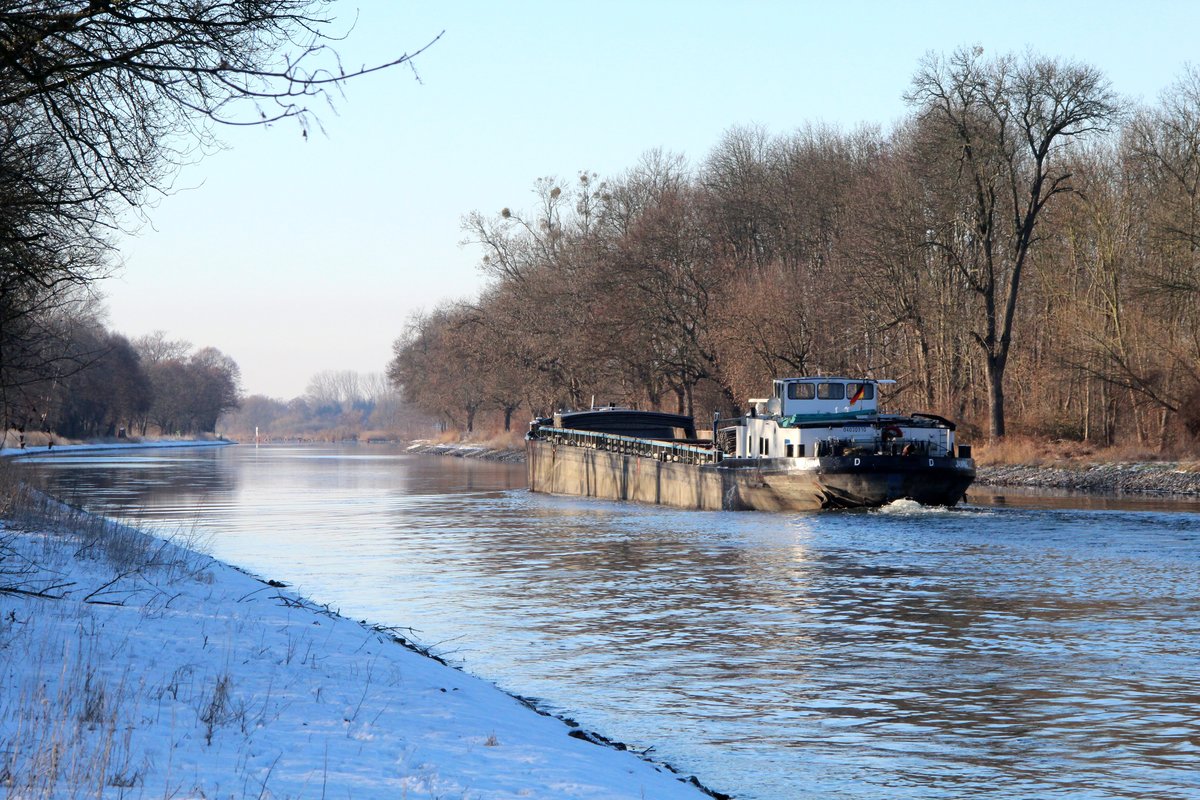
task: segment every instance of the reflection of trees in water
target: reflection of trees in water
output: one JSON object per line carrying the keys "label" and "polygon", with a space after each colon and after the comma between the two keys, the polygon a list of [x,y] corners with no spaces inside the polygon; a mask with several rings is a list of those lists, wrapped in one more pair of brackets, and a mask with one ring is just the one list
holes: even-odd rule
{"label": "reflection of trees in water", "polygon": [[68,503],[111,516],[132,517],[149,508],[201,508],[216,497],[232,494],[238,487],[238,471],[214,449],[185,457],[175,456],[100,459],[39,463],[30,462],[26,465],[49,493]]}
{"label": "reflection of trees in water", "polygon": [[421,493],[440,493],[455,494],[463,492],[495,492],[522,489],[527,485],[525,465],[446,456],[419,455],[404,458],[404,467],[409,488]]}
{"label": "reflection of trees in water", "polygon": [[102,456],[79,459],[61,457],[45,462],[28,461],[25,466],[50,493],[70,503],[115,516],[136,516],[163,508],[178,514],[187,508],[198,511],[239,491],[282,485],[290,489],[310,489],[310,499],[327,490],[331,506],[339,502],[340,493],[352,491],[438,495],[501,492],[525,487],[524,465],[435,456],[409,456],[396,446],[349,445],[324,447],[274,447],[206,448],[184,456],[175,451],[156,453],[148,451],[106,459]]}

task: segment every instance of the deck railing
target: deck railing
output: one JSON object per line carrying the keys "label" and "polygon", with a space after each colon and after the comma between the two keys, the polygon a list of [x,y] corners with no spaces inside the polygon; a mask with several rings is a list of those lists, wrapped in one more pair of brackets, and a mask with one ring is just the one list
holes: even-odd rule
{"label": "deck railing", "polygon": [[948,444],[929,439],[904,437],[887,440],[880,438],[873,440],[844,439],[835,437],[827,437],[816,442],[815,455],[822,457],[854,455],[867,455],[935,457],[951,456],[952,452]]}
{"label": "deck railing", "polygon": [[661,461],[694,464],[710,464],[720,462],[722,454],[719,450],[692,445],[639,438],[615,434],[593,432],[536,425],[530,428],[529,437],[553,443],[655,459]]}

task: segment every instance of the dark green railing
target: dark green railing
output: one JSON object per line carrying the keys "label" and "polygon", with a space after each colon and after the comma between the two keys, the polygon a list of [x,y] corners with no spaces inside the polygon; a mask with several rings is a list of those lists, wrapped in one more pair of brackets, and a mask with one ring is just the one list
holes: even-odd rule
{"label": "dark green railing", "polygon": [[530,429],[529,438],[541,440],[556,444],[655,459],[661,461],[694,464],[710,464],[720,462],[722,454],[719,450],[678,443],[637,438],[621,435],[559,428],[536,425]]}

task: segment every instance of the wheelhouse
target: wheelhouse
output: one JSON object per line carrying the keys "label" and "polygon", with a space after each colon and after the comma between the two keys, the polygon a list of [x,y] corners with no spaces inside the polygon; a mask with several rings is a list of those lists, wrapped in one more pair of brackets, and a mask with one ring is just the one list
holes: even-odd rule
{"label": "wheelhouse", "polygon": [[894,382],[869,379],[856,379],[832,377],[812,378],[792,378],[778,379],[773,382],[773,395],[769,402],[769,412],[783,417],[838,416],[876,415],[878,407],[878,384]]}

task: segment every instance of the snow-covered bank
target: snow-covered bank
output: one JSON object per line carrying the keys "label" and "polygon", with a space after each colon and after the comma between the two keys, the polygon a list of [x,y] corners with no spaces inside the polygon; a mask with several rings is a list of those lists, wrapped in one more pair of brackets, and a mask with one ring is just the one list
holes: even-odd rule
{"label": "snow-covered bank", "polygon": [[703,792],[663,767],[575,737],[563,721],[541,715],[491,685],[397,644],[397,632],[372,628],[189,549],[47,503],[44,509],[4,523],[0,530],[0,784],[11,797],[345,797],[476,798],[700,798]]}
{"label": "snow-covered bank", "polygon": [[525,452],[523,448],[511,447],[497,447],[483,443],[459,442],[442,443],[425,440],[417,440],[407,446],[406,451],[415,454],[441,455],[516,463],[525,461]]}
{"label": "snow-covered bank", "polygon": [[57,453],[102,452],[142,449],[199,447],[232,445],[236,442],[221,439],[219,440],[155,440],[116,442],[105,442],[57,445],[51,448],[30,446],[25,448],[11,447],[0,449],[0,457],[25,457],[53,455]]}

